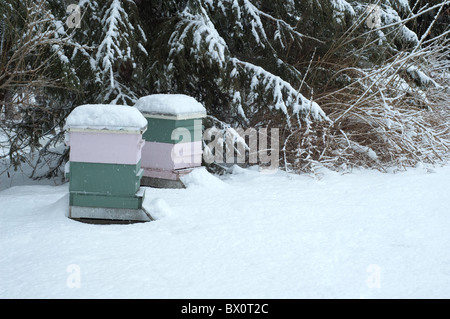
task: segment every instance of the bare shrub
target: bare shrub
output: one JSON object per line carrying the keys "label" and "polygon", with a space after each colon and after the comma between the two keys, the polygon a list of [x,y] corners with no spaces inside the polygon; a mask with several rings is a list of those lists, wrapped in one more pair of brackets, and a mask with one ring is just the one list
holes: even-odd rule
{"label": "bare shrub", "polygon": [[[329,76],[328,81],[315,95],[314,99],[326,113],[331,122],[305,123],[290,130],[283,137],[282,162],[286,170],[305,172],[312,172],[318,165],[345,171],[355,167],[375,168],[383,171],[401,169],[423,163],[434,165],[447,162],[450,158],[450,64],[449,30],[430,39],[426,38],[430,32],[426,32],[411,50],[400,50],[376,66],[362,67],[360,61],[351,57],[341,61],[334,58],[336,51],[345,46],[348,36],[344,35],[323,59],[312,64],[309,70],[311,76],[305,77],[309,87],[318,86],[314,81],[318,71],[327,70]],[[359,51],[368,51],[370,43],[368,41]],[[397,23],[399,29],[411,18]]]}

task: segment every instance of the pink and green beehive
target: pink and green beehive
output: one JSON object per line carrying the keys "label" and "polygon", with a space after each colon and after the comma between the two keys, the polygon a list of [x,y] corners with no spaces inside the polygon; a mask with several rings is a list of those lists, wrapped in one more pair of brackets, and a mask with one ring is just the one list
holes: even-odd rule
{"label": "pink and green beehive", "polygon": [[140,112],[131,107],[122,105],[83,105],[74,109],[68,117],[65,126],[67,133],[66,144],[70,146],[70,153],[68,174],[70,197],[70,208],[69,217],[76,219],[100,219],[130,221],[148,221],[151,219],[142,207],[144,193],[140,186],[140,182],[143,172],[141,168],[141,158],[144,142],[142,135],[147,127],[147,122]]}
{"label": "pink and green beehive", "polygon": [[148,128],[143,135],[145,142],[142,152],[141,165],[144,171],[140,185],[156,187],[176,188],[183,187],[180,177],[189,173],[194,169],[202,165],[202,133],[203,129],[202,120],[206,115],[206,111],[202,104],[191,97],[180,94],[156,94],[143,97],[138,100],[134,107],[141,112],[146,119]]}

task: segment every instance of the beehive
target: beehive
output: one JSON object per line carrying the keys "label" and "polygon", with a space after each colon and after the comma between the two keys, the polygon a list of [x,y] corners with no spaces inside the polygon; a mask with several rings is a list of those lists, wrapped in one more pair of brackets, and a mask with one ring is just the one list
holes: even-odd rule
{"label": "beehive", "polygon": [[193,98],[182,94],[156,94],[143,97],[138,100],[135,106],[143,115],[146,119],[148,128],[143,136],[145,143],[143,148],[141,165],[144,171],[141,185],[157,187],[179,188],[183,186],[180,177],[191,172],[195,168],[201,166],[202,160],[202,119],[207,116],[205,108]]}
{"label": "beehive", "polygon": [[141,136],[146,130],[147,122],[140,112],[130,106],[108,105],[82,105],[73,110],[67,119],[66,125],[67,135],[66,144],[70,146],[70,154],[68,171],[70,198],[70,218],[83,219],[134,220],[146,221],[150,218],[142,208],[144,193],[140,188],[140,181],[142,177],[141,158],[144,141]]}

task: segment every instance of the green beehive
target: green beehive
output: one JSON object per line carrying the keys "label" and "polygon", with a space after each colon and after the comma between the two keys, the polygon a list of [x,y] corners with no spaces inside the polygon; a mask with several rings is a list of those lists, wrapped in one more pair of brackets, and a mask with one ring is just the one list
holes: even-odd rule
{"label": "green beehive", "polygon": [[84,105],[75,109],[69,116],[66,123],[69,138],[66,142],[70,147],[70,160],[66,174],[69,178],[70,204],[70,210],[69,217],[76,219],[92,219],[128,221],[147,221],[151,218],[142,207],[144,192],[140,188],[140,182],[143,172],[141,168],[141,153],[144,142],[142,135],[146,128],[147,122],[141,114],[129,106],[107,105]]}
{"label": "green beehive", "polygon": [[202,137],[203,127],[202,120],[206,115],[206,111],[202,104],[191,97],[180,94],[156,94],[143,97],[138,100],[134,106],[146,117],[148,129],[143,135],[145,142],[142,152],[142,167],[144,171],[141,185],[154,187],[175,188],[185,187],[181,181],[182,176],[188,174],[202,163]]}

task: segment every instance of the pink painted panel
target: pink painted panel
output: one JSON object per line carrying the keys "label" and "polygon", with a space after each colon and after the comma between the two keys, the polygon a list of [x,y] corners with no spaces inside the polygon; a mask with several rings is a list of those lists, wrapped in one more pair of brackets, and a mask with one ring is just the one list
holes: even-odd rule
{"label": "pink painted panel", "polygon": [[201,166],[202,160],[202,141],[195,141],[197,142],[181,143],[174,144],[154,142],[145,142],[142,152],[141,167],[146,168],[151,168],[165,170],[169,170],[196,167]]}
{"label": "pink painted panel", "polygon": [[141,158],[141,153],[145,141],[144,141],[141,134],[119,133],[106,133],[84,132],[70,132],[68,144],[70,145],[70,161],[77,162],[103,163],[118,164],[137,164]]}

